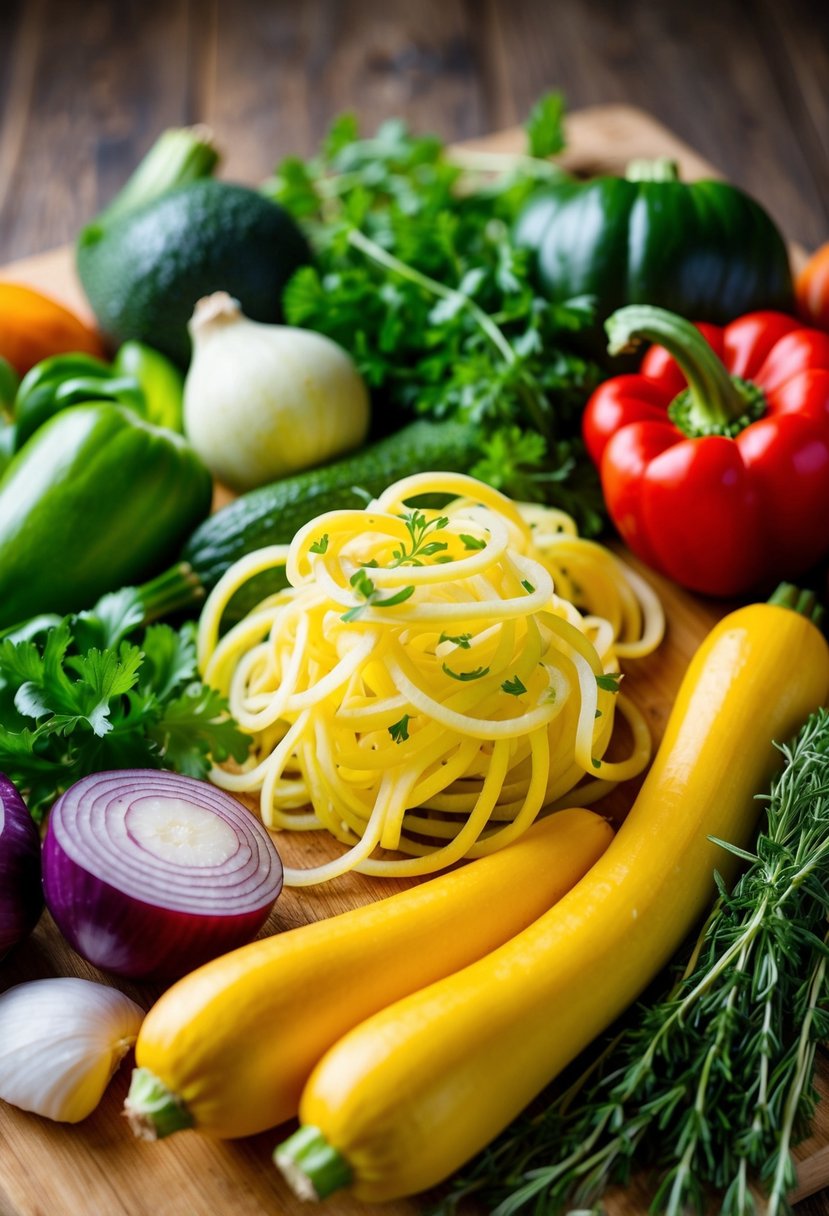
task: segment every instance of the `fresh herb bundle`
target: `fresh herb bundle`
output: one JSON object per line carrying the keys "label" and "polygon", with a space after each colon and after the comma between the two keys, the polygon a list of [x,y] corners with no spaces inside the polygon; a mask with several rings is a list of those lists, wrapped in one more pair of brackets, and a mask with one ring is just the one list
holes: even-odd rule
{"label": "fresh herb bundle", "polygon": [[795,1182],[790,1148],[806,1131],[817,1100],[812,1082],[815,1047],[829,1035],[826,922],[829,915],[829,713],[821,709],[809,719],[792,745],[781,748],[787,764],[767,799],[767,823],[752,854],[719,841],[748,865],[731,894],[723,888],[685,972],[665,999],[641,1008],[584,1075],[565,1092],[553,1093],[545,1110],[522,1116],[484,1153],[456,1177],[440,1211],[451,1212],[465,1195],[475,1194],[495,1216],[525,1211],[548,1216],[580,1209],[601,1210],[601,1197],[610,1184],[628,1181],[635,1169],[652,1168],[657,1186],[651,1210],[677,1216],[690,1210],[703,1212],[712,1189],[720,1194],[719,1211],[725,1216],[749,1216],[760,1209],[752,1185],[764,1192],[763,1210],[771,1216],[790,1210],[787,1198]]}
{"label": "fresh herb bundle", "polygon": [[531,273],[530,253],[515,246],[511,229],[521,207],[541,183],[559,178],[561,170],[546,158],[563,147],[561,96],[552,94],[537,104],[528,124],[529,155],[518,157],[449,150],[436,138],[412,136],[401,121],[385,122],[374,138],[361,139],[352,115],[337,120],[317,157],[305,162],[292,157],[283,162],[265,189],[303,223],[315,247],[316,265],[299,270],[288,284],[283,301],[288,322],[324,332],[350,351],[385,412],[380,429],[394,430],[415,415],[462,418],[481,431],[481,453],[472,473],[519,498],[550,502],[571,512],[588,535],[600,530],[602,506],[598,484],[579,437],[580,411],[600,376],[597,366],[574,351],[573,338],[590,325],[593,307],[585,298],[558,305],[542,298]]}
{"label": "fresh herb bundle", "polygon": [[231,756],[241,762],[248,755],[249,741],[229,716],[225,699],[198,679],[193,627],[187,624],[179,632],[166,625],[151,625],[136,641],[126,640],[140,622],[141,612],[129,590],[104,597],[93,612],[59,618],[40,618],[0,642],[0,769],[25,793],[30,812],[39,820],[60,793],[86,774],[117,768],[168,768],[199,778],[206,776],[211,759],[219,762]]}

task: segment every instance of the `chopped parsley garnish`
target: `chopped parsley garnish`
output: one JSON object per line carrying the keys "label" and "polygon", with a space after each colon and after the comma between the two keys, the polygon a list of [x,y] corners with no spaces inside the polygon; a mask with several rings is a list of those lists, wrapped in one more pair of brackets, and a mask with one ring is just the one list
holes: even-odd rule
{"label": "chopped parsley garnish", "polygon": [[439,644],[447,642],[453,643],[458,647],[465,649],[469,649],[472,636],[472,633],[465,633],[457,636],[453,636],[441,633],[439,640]]}
{"label": "chopped parsley garnish", "polygon": [[487,675],[489,671],[489,667],[482,667],[466,672],[456,672],[451,669],[444,663],[443,670],[447,675],[456,680],[466,682],[479,679]]}
{"label": "chopped parsley garnish", "polygon": [[407,586],[391,596],[380,598],[379,593],[373,582],[363,568],[358,568],[348,581],[357,593],[363,597],[364,603],[358,604],[347,610],[340,619],[345,622],[354,621],[367,607],[388,608],[403,603],[413,595],[415,590],[415,586]]}
{"label": "chopped parsley garnish", "polygon": [[529,594],[533,594],[537,588],[527,580],[522,580],[521,585]]}
{"label": "chopped parsley garnish", "polygon": [[327,551],[329,542],[329,537],[327,533],[313,541],[310,547],[310,552],[317,554],[323,554]]}
{"label": "chopped parsley garnish", "polygon": [[391,568],[406,564],[420,566],[424,564],[422,559],[433,556],[448,549],[448,543],[434,540],[426,541],[427,534],[443,530],[449,523],[448,517],[440,516],[430,520],[421,512],[416,510],[402,516],[410,538],[410,547],[404,545],[394,550]]}
{"label": "chopped parsley garnish", "polygon": [[409,739],[408,727],[409,719],[409,715],[405,714],[400,720],[388,727],[388,732],[394,742],[398,744]]}
{"label": "chopped parsley garnish", "polygon": [[527,690],[520,678],[516,675],[512,680],[508,680],[502,683],[501,687],[504,692],[514,696],[518,696],[527,692]]}
{"label": "chopped parsley garnish", "polygon": [[461,533],[460,538],[464,545],[465,549],[472,551],[478,550],[482,550],[486,548],[486,541],[467,534]]}
{"label": "chopped parsley garnish", "polygon": [[596,682],[599,688],[609,692],[616,693],[619,691],[619,682],[621,677],[621,673],[606,673],[596,677]]}

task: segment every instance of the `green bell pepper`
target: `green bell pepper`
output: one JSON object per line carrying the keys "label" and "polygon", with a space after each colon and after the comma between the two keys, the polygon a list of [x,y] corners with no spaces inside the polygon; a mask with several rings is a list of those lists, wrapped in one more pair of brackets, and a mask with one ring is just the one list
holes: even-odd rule
{"label": "green bell pepper", "polygon": [[15,397],[18,389],[19,379],[14,369],[6,359],[0,357],[0,477],[8,464],[15,449],[16,432],[13,422]]}
{"label": "green bell pepper", "polygon": [[45,359],[30,370],[19,385],[13,405],[15,432],[13,450],[18,452],[37,429],[57,413],[73,405],[94,400],[107,400],[131,407],[149,422],[183,434],[183,376],[167,358],[144,344],[130,341],[119,350],[112,365],[83,353],[62,354]]}
{"label": "green bell pepper", "polygon": [[134,378],[142,390],[144,402],[142,413],[154,425],[166,427],[183,434],[183,407],[184,377],[180,370],[165,356],[151,347],[134,339],[124,343],[117,352],[112,367],[114,375]]}
{"label": "green bell pepper", "polygon": [[750,311],[761,309],[793,310],[793,289],[787,249],[769,214],[744,192],[723,181],[679,182],[673,161],[633,162],[626,177],[600,177],[583,181],[565,178],[532,196],[516,222],[515,241],[535,254],[539,283],[546,297],[556,302],[588,294],[597,304],[596,335],[603,341],[601,326],[608,316],[622,306],[640,302],[657,305],[688,318],[723,324]]}
{"label": "green bell pepper", "polygon": [[101,360],[83,353],[72,353],[49,357],[34,366],[21,381],[14,404],[14,413],[16,432],[15,451],[19,451],[36,430],[57,413],[73,405],[96,400],[107,400],[130,406],[143,414],[143,395],[136,378],[115,376],[111,367]]}
{"label": "green bell pepper", "polygon": [[90,607],[104,592],[150,577],[169,564],[193,529],[209,512],[212,490],[210,475],[183,438],[144,421],[130,409],[108,402],[70,406],[42,426],[10,463],[0,485],[0,629],[44,612],[66,613]]}

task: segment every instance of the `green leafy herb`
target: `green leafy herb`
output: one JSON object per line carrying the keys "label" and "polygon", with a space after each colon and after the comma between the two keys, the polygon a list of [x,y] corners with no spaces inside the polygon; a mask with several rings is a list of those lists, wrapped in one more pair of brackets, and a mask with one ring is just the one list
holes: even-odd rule
{"label": "green leafy herb", "polygon": [[393,551],[393,561],[389,564],[394,567],[406,564],[420,566],[424,564],[422,559],[440,553],[448,548],[448,542],[426,541],[427,533],[444,530],[449,522],[448,517],[442,516],[429,519],[421,512],[416,510],[402,516],[410,538],[410,545],[408,549],[405,544]]}
{"label": "green leafy herb", "polygon": [[451,636],[441,632],[439,639],[439,644],[446,642],[450,642],[463,649],[469,649],[472,636],[471,632],[455,636]]}
{"label": "green leafy herb", "polygon": [[529,594],[533,594],[536,589],[528,580],[522,580],[521,585]]}
{"label": "green leafy herb", "polygon": [[358,594],[363,597],[364,602],[354,606],[341,615],[341,621],[348,622],[355,620],[370,606],[380,608],[387,608],[395,606],[406,601],[413,595],[415,590],[415,586],[406,586],[399,591],[385,598],[381,598],[374,583],[361,566],[350,578],[350,584]]}
{"label": "green leafy herb", "polygon": [[323,554],[328,550],[329,538],[327,532],[320,537],[314,540],[310,547],[310,552],[317,554]]}
{"label": "green leafy herb", "polygon": [[33,624],[28,636],[9,637],[0,643],[0,767],[26,795],[31,812],[39,820],[60,792],[88,773],[119,768],[169,768],[203,779],[213,758],[217,763],[231,757],[240,762],[246,758],[250,742],[230,716],[225,699],[198,680],[193,627],[188,625],[178,632],[166,625],[152,625],[133,642],[124,636],[136,628],[135,606],[130,597],[117,593],[102,600],[95,612],[52,621],[47,618]]}
{"label": "green leafy herb", "polygon": [[617,693],[619,690],[619,684],[621,677],[621,673],[615,672],[610,673],[606,673],[596,676],[596,683],[599,688],[612,693]]}
{"label": "green leafy herb", "polygon": [[456,680],[464,682],[476,680],[481,678],[488,674],[490,667],[480,667],[470,671],[462,672],[456,672],[448,667],[446,663],[443,663],[443,670],[447,675]]}
{"label": "green leafy herb", "polygon": [[486,541],[467,534],[460,534],[460,538],[464,545],[465,549],[472,551],[478,550],[482,550],[486,548]]}
{"label": "green leafy herb", "polygon": [[502,683],[501,687],[504,692],[514,696],[518,696],[528,692],[520,678],[516,675],[512,680],[508,680]]}
{"label": "green leafy herb", "polygon": [[388,728],[388,732],[395,743],[400,743],[409,739],[408,726],[409,720],[409,715],[405,714],[399,721],[393,724]]}
{"label": "green leafy herb", "polygon": [[525,125],[528,139],[529,151],[532,156],[539,157],[553,156],[560,152],[565,144],[563,126],[564,108],[564,98],[560,92],[551,92],[540,99],[533,108]]}
{"label": "green leafy herb", "polygon": [[752,1184],[765,1192],[762,1210],[772,1216],[791,1211],[788,1197],[796,1181],[790,1148],[805,1135],[817,1102],[813,1079],[815,1048],[829,1036],[829,936],[829,711],[813,714],[792,744],[781,748],[787,764],[766,797],[767,821],[751,851],[716,842],[747,864],[732,892],[718,879],[719,897],[686,966],[666,995],[638,1008],[569,1089],[548,1091],[545,1108],[523,1115],[457,1178],[441,1210],[449,1213],[464,1195],[475,1194],[478,1205],[498,1216],[527,1212],[555,1215],[577,1209],[595,1210],[609,1185],[627,1181],[634,1169],[649,1169],[657,1187],[649,1211],[677,1216],[690,1211],[716,1210],[724,1216],[753,1216],[760,1209]]}
{"label": "green leafy herb", "polygon": [[307,162],[285,160],[265,189],[301,221],[315,248],[315,265],[299,269],[288,284],[282,301],[288,322],[321,331],[348,349],[394,426],[416,415],[465,418],[481,437],[480,459],[472,472],[518,498],[552,502],[575,515],[583,532],[595,534],[603,519],[598,480],[579,437],[583,403],[601,376],[598,367],[577,350],[578,335],[593,322],[592,302],[584,298],[552,303],[539,295],[529,252],[516,244],[512,233],[518,213],[539,185],[561,177],[561,170],[545,158],[561,147],[562,98],[553,94],[538,103],[528,125],[531,155],[508,157],[447,149],[438,139],[413,135],[400,120],[385,123],[372,138],[359,138],[351,115],[336,122],[318,155]]}

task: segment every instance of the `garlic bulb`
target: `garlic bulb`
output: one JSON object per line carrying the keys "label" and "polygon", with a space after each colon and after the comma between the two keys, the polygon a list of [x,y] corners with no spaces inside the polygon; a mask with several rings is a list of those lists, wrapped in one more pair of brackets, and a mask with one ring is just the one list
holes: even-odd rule
{"label": "garlic bulb", "polygon": [[13,1105],[60,1122],[76,1123],[94,1111],[119,1063],[135,1041],[145,1012],[133,1001],[114,988],[79,978],[55,978],[22,983],[0,994],[0,1098]]}
{"label": "garlic bulb", "polygon": [[223,291],[199,301],[190,324],[194,355],[185,382],[184,405],[185,433],[194,449],[217,479],[233,489],[241,492],[330,460],[362,444],[370,422],[368,390],[349,354],[333,341],[313,331],[252,321],[243,316],[236,301]]}

